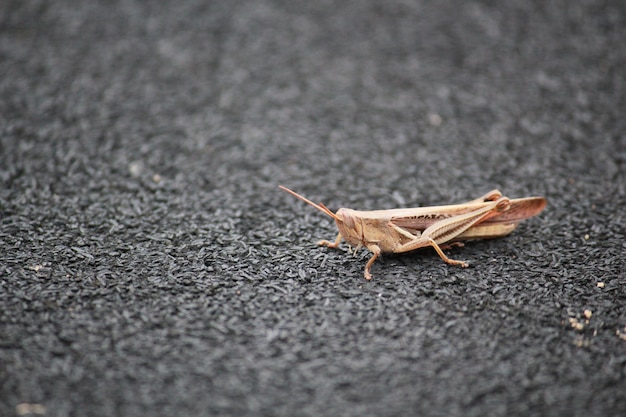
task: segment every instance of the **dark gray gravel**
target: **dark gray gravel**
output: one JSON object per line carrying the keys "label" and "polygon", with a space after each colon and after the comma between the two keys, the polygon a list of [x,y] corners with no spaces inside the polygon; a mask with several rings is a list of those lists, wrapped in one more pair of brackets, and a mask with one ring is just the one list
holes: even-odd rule
{"label": "dark gray gravel", "polygon": [[[626,43],[626,7],[624,1],[292,1],[139,1],[5,0],[0,7],[0,415],[91,416],[237,415],[242,416],[617,416],[626,413]],[[335,237],[333,222],[276,188],[281,183],[332,208],[372,209],[460,202],[497,187],[511,197],[543,195],[550,199],[547,210],[504,239],[470,243],[448,253],[473,265],[469,269],[449,267],[431,250],[387,257],[375,264],[371,283],[361,277],[368,255],[314,247],[314,240]]]}

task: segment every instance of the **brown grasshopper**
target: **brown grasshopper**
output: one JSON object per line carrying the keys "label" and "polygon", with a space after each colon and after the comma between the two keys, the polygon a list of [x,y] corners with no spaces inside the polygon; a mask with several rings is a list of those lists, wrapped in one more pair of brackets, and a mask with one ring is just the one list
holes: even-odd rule
{"label": "brown grasshopper", "polygon": [[505,236],[512,232],[521,221],[539,214],[548,203],[544,197],[532,197],[513,199],[503,196],[500,191],[494,190],[476,199],[461,204],[427,207],[364,211],[340,208],[335,214],[323,204],[317,204],[283,186],[278,187],[334,219],[340,232],[333,243],[323,239],[317,244],[337,249],[343,237],[355,252],[364,246],[374,254],[367,263],[364,272],[365,279],[370,280],[372,276],[370,270],[373,263],[383,253],[401,253],[432,246],[443,260],[449,264],[464,267],[470,266],[465,262],[448,258],[442,250],[454,246],[463,246],[462,240],[492,238]]}

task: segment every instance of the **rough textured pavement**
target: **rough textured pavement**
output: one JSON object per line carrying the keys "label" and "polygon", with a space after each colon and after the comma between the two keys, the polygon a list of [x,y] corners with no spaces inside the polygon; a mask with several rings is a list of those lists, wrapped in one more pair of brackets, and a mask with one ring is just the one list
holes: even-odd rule
{"label": "rough textured pavement", "polygon": [[[619,416],[626,412],[626,73],[626,7],[623,1],[308,1],[84,1],[6,0],[0,4],[0,415],[91,416],[237,415],[242,416],[450,416]],[[368,254],[318,248],[313,242],[336,235],[331,220],[276,188],[281,183],[331,207],[366,209],[456,203],[498,188],[511,197],[544,195],[549,208],[505,238],[471,243],[448,251],[451,257],[472,263],[468,270],[445,265],[432,250],[385,257],[374,265],[371,283],[361,277]]]}

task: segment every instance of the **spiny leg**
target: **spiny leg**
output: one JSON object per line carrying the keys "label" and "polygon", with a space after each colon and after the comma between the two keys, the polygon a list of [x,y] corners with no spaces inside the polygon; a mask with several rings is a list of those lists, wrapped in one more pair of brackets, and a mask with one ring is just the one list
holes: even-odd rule
{"label": "spiny leg", "polygon": [[[402,245],[394,251],[398,253],[410,251],[428,246],[432,246],[444,261],[450,264],[468,267],[467,263],[450,259],[443,252],[438,242],[443,244],[453,240],[471,227],[482,222],[486,219],[506,210],[510,207],[510,200],[505,197],[501,197],[487,206],[471,212],[466,213],[437,222],[430,226],[422,233],[420,237],[413,240]],[[400,229],[398,226],[391,224],[392,227]]]}
{"label": "spiny leg", "polygon": [[342,236],[340,232],[333,243],[327,240],[321,240],[317,242],[317,245],[321,246],[325,246],[331,248],[338,248],[339,245],[342,239]]}
{"label": "spiny leg", "polygon": [[[419,237],[410,242],[406,244],[412,246],[412,248],[407,250],[412,250],[425,247],[430,245],[434,248],[442,259],[446,262],[453,265],[459,265],[463,267],[467,267],[470,265],[463,261],[453,260],[447,257],[443,251],[443,249],[448,249],[452,247],[463,247],[464,243],[459,241],[455,242],[438,244],[430,237]],[[402,229],[390,223],[390,227],[392,227],[399,231],[403,230]],[[404,250],[399,250],[399,252],[406,251],[405,247]],[[417,244],[418,240],[422,244]]]}
{"label": "spiny leg", "polygon": [[510,200],[505,197],[501,197],[486,208],[444,220],[426,229],[422,235],[422,239],[424,239],[436,250],[439,255],[446,263],[463,267],[469,266],[466,262],[462,261],[453,260],[447,257],[435,239],[438,239],[441,243],[445,243],[462,233],[469,228],[502,211],[507,210],[510,206]]}

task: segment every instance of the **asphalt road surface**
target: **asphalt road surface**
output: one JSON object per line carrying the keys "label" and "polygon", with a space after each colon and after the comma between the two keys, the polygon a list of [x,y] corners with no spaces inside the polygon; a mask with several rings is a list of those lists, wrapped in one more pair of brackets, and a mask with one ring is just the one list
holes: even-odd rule
{"label": "asphalt road surface", "polygon": [[[626,416],[626,7],[624,1],[354,1],[84,1],[6,0],[0,6],[0,416]],[[362,279],[369,253],[316,247],[314,241],[336,237],[332,220],[276,188],[281,183],[334,210],[343,207],[365,210],[458,203],[497,188],[511,198],[538,195],[548,198],[547,209],[505,238],[472,242],[445,252],[471,264],[465,269],[444,264],[433,249],[385,256],[373,265],[373,281]]]}

